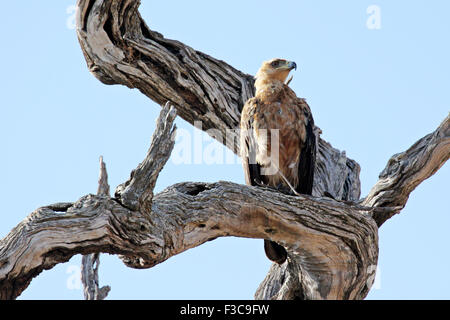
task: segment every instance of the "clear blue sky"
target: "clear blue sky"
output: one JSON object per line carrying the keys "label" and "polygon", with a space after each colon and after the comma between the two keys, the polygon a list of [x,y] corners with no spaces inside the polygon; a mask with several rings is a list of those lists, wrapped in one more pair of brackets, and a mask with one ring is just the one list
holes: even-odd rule
{"label": "clear blue sky", "polygon": [[[157,1],[143,0],[140,11],[151,28],[231,64],[244,72],[254,74],[263,60],[279,57],[295,60],[299,66],[291,85],[298,95],[307,99],[325,139],[361,164],[362,195],[367,194],[391,155],[405,150],[417,140],[435,129],[449,112],[450,74],[450,1],[277,1]],[[73,29],[69,28],[74,0],[5,2],[0,26],[2,36],[0,93],[0,180],[0,237],[4,237],[13,227],[39,206],[62,201],[75,201],[83,195],[97,192],[98,156],[105,156],[112,189],[127,179],[131,170],[144,158],[159,110],[158,106],[137,91],[120,86],[105,86],[95,79],[88,71]],[[449,184],[450,168],[447,163],[438,173],[415,189],[402,213],[388,221],[380,230],[379,278],[368,299],[450,299],[450,256],[447,251],[450,240]],[[250,299],[271,265],[263,253],[262,240],[223,238],[176,256],[150,270],[134,270],[125,267],[116,256],[101,255],[100,282],[112,286],[109,299]],[[68,261],[40,274],[22,295],[20,299],[82,299],[82,293],[74,280],[81,258],[77,256]],[[241,165],[176,165],[170,159],[156,186],[157,191],[177,182],[229,180],[238,183],[244,183]],[[366,8],[376,4],[381,11],[381,29],[368,29]],[[192,127],[178,118],[178,127],[193,133]],[[205,138],[204,147],[214,143]]]}

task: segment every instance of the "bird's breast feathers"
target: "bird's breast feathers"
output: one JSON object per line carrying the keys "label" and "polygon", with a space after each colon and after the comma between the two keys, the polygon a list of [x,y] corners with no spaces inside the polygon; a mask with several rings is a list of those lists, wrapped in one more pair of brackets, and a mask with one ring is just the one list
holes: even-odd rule
{"label": "bird's breast feathers", "polygon": [[247,102],[242,113],[241,128],[246,131],[248,147],[254,151],[256,162],[263,167],[277,167],[269,169],[276,174],[268,175],[268,184],[273,185],[283,183],[281,176],[276,173],[278,168],[295,187],[298,183],[298,166],[301,149],[305,142],[306,138],[306,126],[308,122],[308,115],[309,109],[306,103],[303,99],[299,99],[291,89],[284,84],[282,89],[272,92],[267,92],[258,95]]}

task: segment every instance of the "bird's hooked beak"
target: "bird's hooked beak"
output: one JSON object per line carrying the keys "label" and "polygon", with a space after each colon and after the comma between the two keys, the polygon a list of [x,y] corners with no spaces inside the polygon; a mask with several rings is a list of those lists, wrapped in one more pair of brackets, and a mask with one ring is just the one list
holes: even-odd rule
{"label": "bird's hooked beak", "polygon": [[288,70],[290,71],[294,69],[296,70],[297,68],[297,66],[296,62],[292,61],[288,61],[286,60],[277,67],[278,70],[283,71]]}
{"label": "bird's hooked beak", "polygon": [[[294,69],[297,70],[297,66],[296,62],[292,61],[288,61],[287,63],[287,67],[290,71]],[[293,75],[291,75],[289,79],[284,83],[287,85],[289,85],[293,78]]]}
{"label": "bird's hooked beak", "polygon": [[296,62],[292,61],[288,61],[287,66],[290,70],[294,70],[293,69],[297,70],[297,66]]}

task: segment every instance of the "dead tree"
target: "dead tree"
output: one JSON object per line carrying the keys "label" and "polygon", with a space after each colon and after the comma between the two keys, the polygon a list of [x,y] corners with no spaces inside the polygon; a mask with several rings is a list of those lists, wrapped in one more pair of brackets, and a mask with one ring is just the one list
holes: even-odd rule
{"label": "dead tree", "polygon": [[[265,188],[244,186],[229,182],[205,183],[178,183],[155,195],[152,189],[173,148],[175,129],[173,122],[177,114],[189,122],[202,121],[203,130],[216,129],[228,138],[225,146],[238,153],[238,131],[228,130],[237,128],[242,107],[253,94],[253,78],[227,64],[149,29],[138,12],[139,0],[78,0],[77,34],[90,71],[104,84],[119,84],[138,89],[149,98],[163,106],[147,156],[132,173],[128,181],[117,187],[114,198],[101,194],[84,196],[74,203],[59,203],[39,208],[20,223],[0,242],[0,299],[15,299],[40,272],[68,260],[74,255],[104,252],[119,255],[126,265],[133,268],[150,268],[177,254],[218,237],[231,236],[268,239],[281,243],[289,252],[288,261],[281,266],[273,265],[255,294],[256,299],[364,299],[373,285],[378,256],[378,228],[405,206],[409,195],[420,183],[435,173],[450,158],[450,120],[448,116],[434,132],[422,138],[407,150],[392,157],[367,197],[360,199],[359,165],[320,138],[313,196],[291,197]],[[330,193],[334,199],[322,196]]]}

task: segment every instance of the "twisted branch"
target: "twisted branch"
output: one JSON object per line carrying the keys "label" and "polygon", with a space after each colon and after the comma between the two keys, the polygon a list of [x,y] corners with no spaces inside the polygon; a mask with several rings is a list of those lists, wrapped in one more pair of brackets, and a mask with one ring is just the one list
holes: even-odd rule
{"label": "twisted branch", "polygon": [[[105,252],[120,255],[125,264],[134,268],[149,268],[177,254],[218,237],[229,236],[268,239],[281,243],[289,252],[288,262],[281,266],[274,265],[254,296],[258,299],[364,299],[373,283],[378,255],[378,226],[400,210],[406,202],[411,191],[421,182],[436,172],[450,156],[448,117],[433,134],[422,139],[403,154],[393,157],[368,196],[360,202],[359,165],[320,138],[313,196],[290,197],[268,189],[238,185],[230,182],[207,183],[179,183],[156,195],[153,194],[154,184],[173,147],[174,113],[167,104],[162,110],[152,144],[146,158],[131,175],[130,180],[117,188],[115,199],[100,195],[88,195],[73,203],[60,203],[40,208],[31,214],[0,241],[0,299],[16,298],[41,271],[68,260],[72,255]],[[139,0],[80,0],[77,21],[78,37],[90,71],[102,82],[108,84],[122,84],[139,90],[160,104],[171,101],[180,116],[189,122],[202,121],[203,130],[217,129],[225,136],[239,124],[241,106],[253,93],[253,78],[224,63],[176,41],[165,39],[162,35],[149,29],[138,13]],[[228,147],[237,152],[238,131],[232,131]],[[334,198],[321,198],[326,193]]]}
{"label": "twisted branch", "polygon": [[410,194],[419,184],[433,175],[441,168],[450,157],[450,114],[434,132],[424,137],[418,141],[406,151],[392,156],[389,160],[385,168],[381,173],[378,181],[371,190],[366,198],[362,201],[362,205],[374,207],[397,207],[398,209],[394,211],[374,214],[374,218],[379,226],[395,214],[400,212],[405,206]]}
{"label": "twisted branch", "polygon": [[[108,294],[111,288],[109,286],[99,287],[98,270],[100,263],[100,253],[95,253],[91,254],[82,256],[81,273],[81,280],[83,284],[84,290],[84,295],[86,300],[104,300]],[[110,192],[110,188],[108,182],[108,177],[105,163],[103,161],[103,157],[100,157],[100,173],[99,178],[97,195],[102,196],[109,196]]]}

